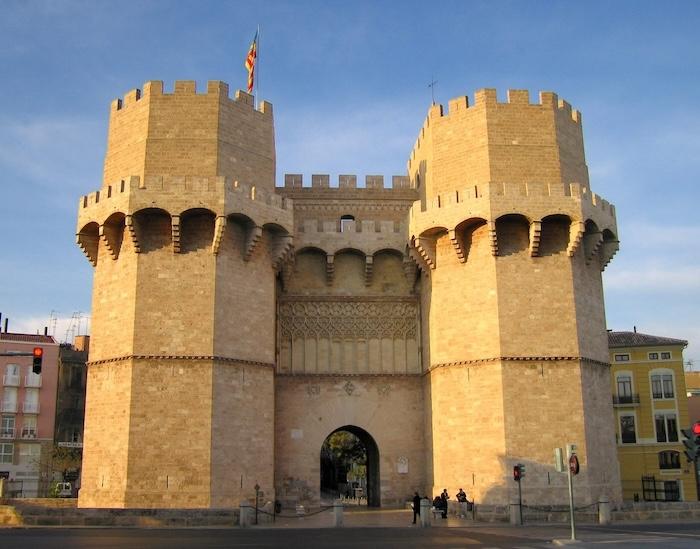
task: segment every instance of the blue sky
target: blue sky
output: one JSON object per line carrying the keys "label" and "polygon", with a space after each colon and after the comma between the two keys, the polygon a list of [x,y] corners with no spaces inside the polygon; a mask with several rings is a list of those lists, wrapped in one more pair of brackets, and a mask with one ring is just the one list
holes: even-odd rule
{"label": "blue sky", "polygon": [[16,2],[5,0],[0,10],[0,265],[2,276],[0,311],[10,319],[10,331],[44,329],[52,310],[60,317],[54,334],[61,341],[67,334],[67,320],[76,310],[89,314],[92,269],[74,242],[78,197],[100,187],[110,101],[149,80],[163,80],[168,90],[176,79],[227,81],[233,89],[245,87],[244,57],[257,24],[262,26],[260,54],[260,96],[274,103],[278,157],[278,185],[286,173],[367,174],[401,174],[430,102],[429,81],[436,79],[436,101],[441,103],[484,87],[497,88],[501,98],[509,87],[554,91],[582,111],[592,190],[617,205],[621,250],[604,273],[608,327],[689,339],[686,355],[700,370],[700,223],[698,219],[700,151],[700,2],[448,2],[285,2],[87,1]]}

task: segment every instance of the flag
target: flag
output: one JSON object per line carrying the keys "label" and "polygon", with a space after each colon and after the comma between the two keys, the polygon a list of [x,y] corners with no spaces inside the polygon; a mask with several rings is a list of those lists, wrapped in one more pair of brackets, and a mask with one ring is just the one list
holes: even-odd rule
{"label": "flag", "polygon": [[248,78],[247,89],[248,93],[252,93],[254,85],[254,75],[255,67],[257,56],[257,47],[258,33],[256,32],[255,36],[250,46],[245,62],[245,67],[248,71]]}

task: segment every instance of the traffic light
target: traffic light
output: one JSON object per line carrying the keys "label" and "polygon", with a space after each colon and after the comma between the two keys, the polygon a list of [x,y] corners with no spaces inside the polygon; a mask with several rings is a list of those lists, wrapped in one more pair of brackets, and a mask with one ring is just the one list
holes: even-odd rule
{"label": "traffic light", "polygon": [[526,476],[525,475],[525,465],[521,464],[516,464],[513,469],[513,475],[514,481],[519,482],[521,481],[522,477]]}
{"label": "traffic light", "polygon": [[700,455],[700,422],[696,422],[689,428],[681,431],[685,438],[683,442],[685,448],[684,452],[689,462],[695,462]]}
{"label": "traffic light", "polygon": [[33,350],[33,355],[32,372],[35,374],[41,374],[42,368],[43,349],[40,347],[35,347]]}

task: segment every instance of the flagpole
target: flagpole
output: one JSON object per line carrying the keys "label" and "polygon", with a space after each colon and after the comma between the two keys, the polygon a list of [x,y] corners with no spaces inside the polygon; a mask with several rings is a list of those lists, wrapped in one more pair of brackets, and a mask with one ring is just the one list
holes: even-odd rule
{"label": "flagpole", "polygon": [[254,105],[257,110],[259,95],[260,67],[260,31],[260,24],[257,27],[257,39],[256,54],[257,60],[255,69],[257,73],[255,76],[255,88],[256,93],[254,97]]}

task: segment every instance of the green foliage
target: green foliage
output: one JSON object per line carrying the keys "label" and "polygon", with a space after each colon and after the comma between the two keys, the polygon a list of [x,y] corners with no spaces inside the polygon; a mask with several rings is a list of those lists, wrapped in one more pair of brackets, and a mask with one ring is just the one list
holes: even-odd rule
{"label": "green foliage", "polygon": [[69,470],[76,470],[80,468],[82,460],[82,449],[78,448],[70,448],[54,445],[52,449],[51,458],[51,467],[53,471],[61,472],[65,472]]}
{"label": "green foliage", "polygon": [[349,465],[353,463],[360,465],[366,465],[367,459],[367,453],[365,447],[358,437],[351,433],[346,431],[338,431],[329,436],[324,443],[322,450],[322,454],[332,458],[335,461]]}

